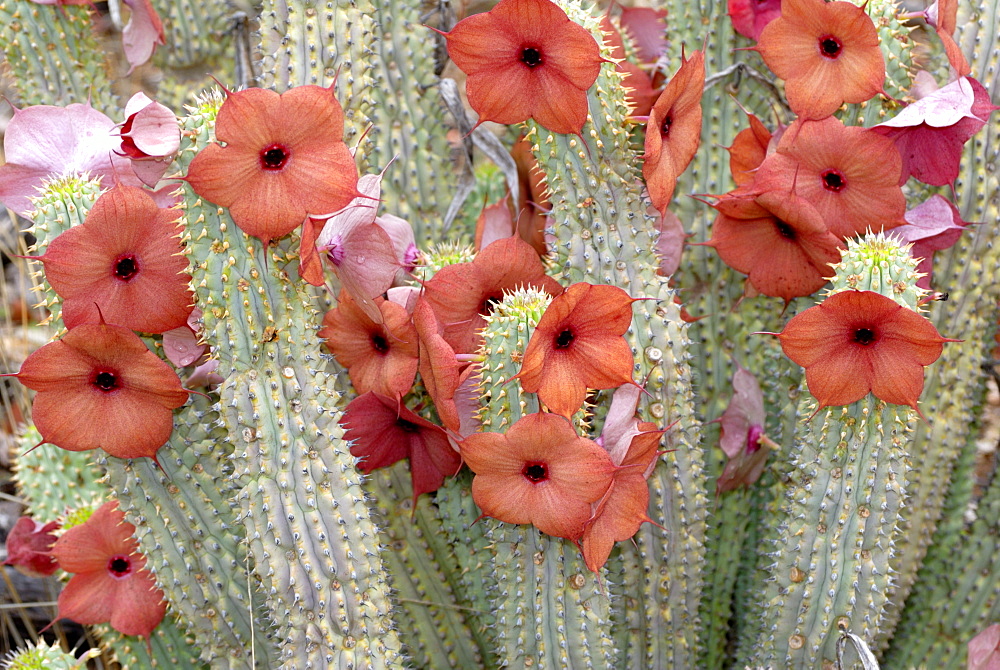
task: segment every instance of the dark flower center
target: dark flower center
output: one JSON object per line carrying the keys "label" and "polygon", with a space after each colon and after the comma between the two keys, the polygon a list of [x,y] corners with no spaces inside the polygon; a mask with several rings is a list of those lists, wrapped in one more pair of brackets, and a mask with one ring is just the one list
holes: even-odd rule
{"label": "dark flower center", "polygon": [[414,243],[410,243],[404,253],[402,264],[403,269],[408,272],[412,272],[415,268],[419,255],[419,251]]}
{"label": "dark flower center", "polygon": [[120,258],[115,261],[113,272],[115,277],[120,280],[126,282],[135,277],[139,271],[139,266],[135,257],[131,255]]}
{"label": "dark flower center", "polygon": [[669,137],[670,129],[673,123],[672,115],[667,115],[663,120],[660,126],[661,134],[664,138]]}
{"label": "dark flower center", "polygon": [[121,387],[120,379],[112,372],[103,371],[97,373],[92,382],[92,385],[102,392],[109,393]]}
{"label": "dark flower center", "polygon": [[287,162],[289,155],[281,145],[274,144],[266,148],[261,152],[260,157],[262,167],[266,170],[279,170],[283,168]]}
{"label": "dark flower center", "polygon": [[868,346],[875,342],[876,338],[876,334],[873,330],[866,328],[860,328],[854,331],[853,341],[864,346]]}
{"label": "dark flower center", "polygon": [[532,47],[526,47],[522,50],[520,59],[530,70],[542,64],[542,60],[541,53],[536,49]]}
{"label": "dark flower center", "polygon": [[334,265],[339,267],[343,260],[345,255],[345,252],[341,235],[337,234],[323,250]]}
{"label": "dark flower center", "polygon": [[825,57],[831,59],[837,59],[842,52],[842,44],[839,39],[831,35],[827,35],[819,38],[819,45],[820,53]]}
{"label": "dark flower center", "polygon": [[548,473],[546,463],[531,462],[526,463],[522,471],[523,476],[533,483],[537,484],[548,479]]}
{"label": "dark flower center", "polygon": [[379,354],[386,354],[390,349],[389,345],[385,337],[380,334],[373,334],[371,338],[372,346]]}
{"label": "dark flower center", "polygon": [[502,299],[502,295],[491,295],[485,297],[481,303],[478,312],[481,315],[485,316],[492,313],[496,305],[500,303]]}
{"label": "dark flower center", "polygon": [[783,221],[777,219],[776,226],[779,233],[783,238],[791,240],[796,240],[795,230],[790,225]]}
{"label": "dark flower center", "polygon": [[570,328],[566,328],[559,333],[555,339],[555,349],[560,350],[567,349],[573,341],[575,336]]}
{"label": "dark flower center", "polygon": [[111,558],[108,563],[107,568],[113,577],[122,578],[126,576],[132,572],[131,562],[129,557],[121,555],[116,555]]}
{"label": "dark flower center", "polygon": [[414,434],[419,433],[419,426],[413,423],[400,418],[396,420],[396,426],[402,431],[407,433]]}
{"label": "dark flower center", "polygon": [[839,171],[833,170],[826,170],[821,176],[824,188],[830,191],[837,192],[843,190],[846,186],[847,182],[844,176]]}
{"label": "dark flower center", "polygon": [[751,425],[747,432],[746,454],[752,454],[759,450],[760,448],[759,440],[763,433],[762,427],[758,425]]}

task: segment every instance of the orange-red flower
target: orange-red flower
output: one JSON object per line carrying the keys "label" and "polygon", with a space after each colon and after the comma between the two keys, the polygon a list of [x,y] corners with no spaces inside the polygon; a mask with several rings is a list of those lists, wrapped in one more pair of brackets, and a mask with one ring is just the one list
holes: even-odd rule
{"label": "orange-red flower", "polygon": [[521,287],[533,287],[555,295],[562,292],[562,286],[545,273],[545,267],[532,247],[518,237],[511,237],[494,242],[477,253],[472,262],[445,266],[425,283],[425,294],[444,330],[443,336],[456,353],[475,353],[481,342],[480,332],[485,326],[484,315],[490,314],[493,305],[501,301],[506,293]]}
{"label": "orange-red flower", "polygon": [[58,600],[58,618],[68,618],[81,624],[90,625],[109,622],[112,628],[125,635],[149,637],[166,613],[167,605],[162,592],[156,586],[153,576],[145,569],[146,559],[139,551],[137,540],[133,539],[134,526],[126,521],[115,500],[99,507],[86,522],[65,531],[53,546],[52,553],[63,570],[74,574],[60,594]]}
{"label": "orange-red flower", "polygon": [[337,307],[326,314],[318,336],[326,340],[325,344],[342,366],[346,367],[355,390],[360,394],[371,391],[397,399],[409,392],[415,379],[418,362],[417,333],[404,306],[379,298],[375,298],[375,306],[382,313],[383,323],[375,324],[346,292],[342,292]]}
{"label": "orange-red flower", "polygon": [[71,329],[83,323],[97,323],[102,316],[111,323],[147,333],[161,333],[185,325],[192,310],[193,297],[189,288],[190,277],[185,273],[188,264],[179,241],[178,210],[160,209],[147,192],[135,187],[119,185],[104,193],[95,203],[83,224],[67,230],[54,239],[41,259],[45,263],[45,277],[63,301],[62,316],[65,325]]}
{"label": "orange-red flower", "polygon": [[623,469],[615,471],[611,486],[598,504],[592,521],[588,522],[581,541],[586,566],[597,573],[606,562],[616,542],[627,540],[635,535],[643,523],[650,521],[647,512],[649,501],[648,484],[643,472],[654,460],[661,435],[660,431],[647,431],[634,437],[627,458],[620,464]]}
{"label": "orange-red flower", "polygon": [[850,404],[862,398],[870,392],[883,401],[917,408],[917,401],[923,388],[923,367],[932,363],[940,356],[944,342],[955,341],[943,338],[930,321],[919,314],[876,292],[847,290],[832,295],[823,302],[795,316],[778,335],[785,355],[806,369],[807,386],[819,402],[819,408]]}
{"label": "orange-red flower", "polygon": [[871,130],[859,127],[846,127],[833,116],[820,121],[797,121],[784,132],[775,152],[767,156],[758,169],[753,183],[740,189],[758,194],[769,191],[785,194],[792,192],[806,200],[817,209],[831,232],[842,239],[866,233],[887,230],[903,224],[906,204],[899,182],[902,161],[892,142]]}
{"label": "orange-red flower", "polygon": [[453,476],[461,468],[461,458],[450,442],[445,430],[414,413],[394,399],[370,392],[353,400],[346,409],[342,421],[346,431],[345,438],[352,441],[351,454],[361,459],[357,467],[365,474],[394,463],[409,457],[414,500],[423,493],[439,489],[446,476]]}
{"label": "orange-red flower", "polygon": [[485,516],[515,524],[532,524],[541,531],[550,535],[577,540],[583,533],[584,525],[592,516],[591,504],[601,499],[610,486],[614,467],[607,452],[592,441],[578,436],[568,421],[556,415],[536,413],[522,417],[505,433],[479,433],[468,436],[460,445],[463,459],[476,474],[472,487],[473,498]]}
{"label": "orange-red flower", "polygon": [[769,23],[762,31],[756,50],[760,52],[765,62],[778,77],[785,80],[785,90],[789,105],[799,117],[811,119],[830,117],[843,103],[859,103],[870,99],[882,90],[885,77],[885,65],[874,24],[864,9],[845,1],[826,2],[822,0],[782,0],[780,16]]}
{"label": "orange-red flower", "polygon": [[516,376],[525,391],[538,394],[541,401],[553,412],[569,417],[582,406],[588,389],[609,389],[631,382],[634,363],[632,351],[623,336],[632,322],[631,297],[623,290],[615,286],[578,283],[567,288],[565,292],[553,299],[535,328],[524,354],[520,372]]}
{"label": "orange-red flower", "polygon": [[704,55],[701,51],[696,51],[681,66],[654,104],[646,127],[643,166],[643,174],[653,206],[662,213],[668,207],[675,188],[677,179],[694,157],[700,142],[702,119],[701,99],[705,78]]}
{"label": "orange-red flower", "polygon": [[149,350],[140,338],[127,329],[112,325],[85,324],[76,327],[59,340],[48,344],[35,351],[25,360],[16,376],[21,383],[37,392],[32,405],[32,417],[45,443],[51,443],[70,451],[83,451],[99,448],[118,458],[155,457],[156,452],[170,437],[173,427],[172,410],[184,404],[188,395],[174,371]]}
{"label": "orange-red flower", "polygon": [[299,86],[281,94],[258,87],[228,94],[216,118],[215,138],[226,145],[210,144],[191,161],[187,180],[197,194],[218,205],[228,208],[233,219],[244,232],[265,242],[285,235],[303,223],[307,214],[322,215],[342,209],[357,195],[357,172],[353,157],[343,140],[344,114],[331,89],[314,86]]}
{"label": "orange-red flower", "polygon": [[839,240],[827,228],[816,209],[803,199],[793,194],[768,192],[753,200],[745,198],[724,198],[714,206],[719,213],[712,227],[712,238],[705,244],[716,249],[721,259],[730,267],[749,276],[749,282],[758,292],[790,301],[794,297],[810,295],[822,287],[833,273],[831,265],[840,262]]}
{"label": "orange-red flower", "polygon": [[442,336],[442,329],[428,301],[421,296],[416,302],[413,312],[413,324],[419,339],[419,370],[422,382],[434,405],[442,425],[451,430],[458,432],[461,428],[461,420],[455,398],[461,380],[460,365],[452,348]]}
{"label": "orange-red flower", "polygon": [[587,91],[596,81],[603,61],[597,42],[587,30],[575,23],[552,0],[501,0],[490,12],[471,16],[459,22],[452,31],[446,34],[448,52],[455,65],[467,75],[466,88],[469,104],[479,115],[479,122],[492,121],[503,124],[519,123],[531,118],[552,132],[580,134],[588,113]]}
{"label": "orange-red flower", "polygon": [[767,156],[767,151],[772,139],[772,134],[755,115],[747,112],[749,127],[740,131],[734,139],[733,143],[728,149],[730,156],[730,169],[734,182],[739,186],[751,183],[754,179],[754,173]]}
{"label": "orange-red flower", "polygon": [[540,256],[545,256],[548,251],[545,235],[551,203],[547,195],[547,188],[544,175],[531,151],[531,144],[521,135],[511,149],[511,155],[517,167],[519,186],[517,209],[516,229],[521,238],[530,244]]}

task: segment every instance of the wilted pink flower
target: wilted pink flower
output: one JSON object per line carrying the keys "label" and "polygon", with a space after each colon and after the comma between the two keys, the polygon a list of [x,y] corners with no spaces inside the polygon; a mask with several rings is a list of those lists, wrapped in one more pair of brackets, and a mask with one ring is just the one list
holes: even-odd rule
{"label": "wilted pink flower", "polygon": [[176,116],[169,108],[148,98],[144,93],[138,92],[130,99],[125,108],[126,120],[121,130],[122,138],[120,152],[131,158],[133,170],[147,186],[155,187],[164,173],[168,168],[179,148],[180,138],[180,130]]}
{"label": "wilted pink flower", "polygon": [[978,81],[970,77],[962,77],[908,106],[893,118],[872,128],[876,132],[892,140],[902,159],[901,186],[911,175],[927,184],[938,186],[952,183],[958,178],[960,160],[965,143],[981,130],[997,107],[992,104],[989,93]]}
{"label": "wilted pink flower", "polygon": [[42,577],[52,575],[60,566],[50,553],[57,536],[52,533],[59,528],[60,524],[54,521],[43,524],[30,517],[20,517],[8,535],[6,540],[7,558],[3,565],[10,565],[28,577]]}
{"label": "wilted pink flower", "polygon": [[629,35],[636,49],[636,55],[639,61],[646,63],[655,63],[667,49],[666,26],[667,11],[663,9],[655,9],[648,7],[622,7],[620,21],[623,32]]}
{"label": "wilted pink flower", "polygon": [[511,212],[507,195],[496,203],[483,207],[476,223],[474,244],[477,252],[494,241],[509,237],[514,234],[515,224]]}
{"label": "wilted pink flower", "polygon": [[762,473],[769,453],[774,443],[764,436],[765,416],[762,393],[756,378],[747,370],[738,365],[732,381],[733,397],[723,415],[717,420],[721,425],[720,445],[728,459],[724,470],[716,482],[716,493],[720,494],[744,486],[749,486],[758,480]]}
{"label": "wilted pink flower", "polygon": [[414,233],[411,224],[400,217],[390,214],[384,214],[375,218],[374,223],[383,229],[387,234],[392,243],[399,266],[393,282],[393,286],[401,286],[411,279],[411,274],[416,267],[419,256],[419,251],[416,246]]}
{"label": "wilted pink flower", "polygon": [[69,175],[88,173],[91,179],[100,179],[105,187],[110,187],[114,181],[126,185],[140,186],[141,182],[131,168],[131,160],[117,154],[120,147],[116,124],[110,118],[86,104],[71,104],[66,107],[40,105],[14,110],[14,115],[7,126],[4,137],[4,151],[6,162],[0,169],[0,201],[19,215],[29,218],[33,208],[28,198],[36,196],[43,181]]}
{"label": "wilted pink flower", "polygon": [[123,30],[122,37],[123,50],[130,67],[127,74],[131,74],[136,67],[148,61],[155,51],[157,45],[166,45],[163,26],[160,18],[149,0],[123,0],[124,4],[130,8],[132,14]]}
{"label": "wilted pink flower", "polygon": [[963,220],[957,207],[940,195],[934,195],[905,214],[906,225],[895,228],[889,234],[899,237],[904,243],[912,244],[911,257],[922,259],[915,270],[926,275],[917,281],[917,285],[930,290],[934,252],[948,249],[956,243],[967,226],[972,224]]}
{"label": "wilted pink flower", "polygon": [[305,222],[301,244],[300,276],[312,285],[319,286],[324,284],[322,258],[329,262],[341,283],[363,312],[376,324],[382,323],[382,314],[372,300],[383,294],[392,286],[401,267],[393,240],[386,228],[393,229],[396,236],[404,239],[397,222],[392,220],[383,220],[381,226],[376,218],[380,195],[381,174],[365,174],[357,181],[357,190],[361,194],[340,211],[321,217],[311,217]]}
{"label": "wilted pink flower", "polygon": [[758,40],[765,27],[772,21],[781,15],[781,0],[728,0],[728,13],[732,21],[734,29],[740,34],[752,40]]}
{"label": "wilted pink flower", "polygon": [[202,318],[201,310],[196,307],[188,317],[185,325],[164,332],[162,341],[165,355],[169,361],[178,367],[186,367],[195,363],[204,354],[208,347],[199,337],[201,331],[200,322]]}
{"label": "wilted pink flower", "polygon": [[991,625],[971,639],[968,643],[968,655],[967,670],[1000,670],[1000,623]]}

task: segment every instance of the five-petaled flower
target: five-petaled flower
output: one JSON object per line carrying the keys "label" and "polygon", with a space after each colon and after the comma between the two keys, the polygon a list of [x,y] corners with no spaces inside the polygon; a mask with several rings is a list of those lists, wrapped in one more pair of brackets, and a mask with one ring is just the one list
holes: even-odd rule
{"label": "five-petaled flower", "polygon": [[757,48],[765,62],[777,76],[785,80],[785,91],[789,105],[798,116],[809,119],[820,119],[830,116],[844,103],[859,103],[870,99],[882,90],[885,77],[885,63],[879,45],[879,37],[873,22],[864,9],[845,1],[826,2],[822,0],[782,0],[780,16],[769,23],[761,32]]}
{"label": "five-petaled flower", "polygon": [[550,0],[501,0],[491,11],[467,17],[446,34],[448,53],[455,65],[467,75],[466,89],[470,106],[479,114],[479,123],[491,121],[503,124],[519,123],[531,118],[552,132],[580,134],[588,114],[587,92],[597,79],[603,61],[598,44],[590,32],[570,20],[564,11]]}
{"label": "five-petaled flower", "polygon": [[347,368],[353,385],[360,395],[371,391],[393,398],[399,398],[408,393],[415,379],[418,366],[417,332],[404,306],[376,297],[375,307],[380,310],[384,321],[378,324],[370,320],[346,292],[342,292],[337,307],[326,314],[318,336],[326,340],[326,345],[341,365]]}
{"label": "five-petaled flower", "polygon": [[471,262],[445,266],[425,283],[425,297],[432,307],[443,329],[443,337],[457,354],[474,354],[482,340],[480,332],[485,325],[484,315],[491,313],[494,305],[502,300],[505,293],[521,287],[537,288],[553,295],[561,293],[563,288],[558,282],[545,274],[545,267],[532,247],[515,235],[492,243],[482,249]]}
{"label": "five-petaled flower", "polygon": [[532,524],[541,531],[550,535],[577,540],[583,533],[585,524],[592,516],[592,504],[601,499],[610,486],[615,467],[606,451],[591,440],[578,436],[567,419],[553,414],[535,413],[521,418],[504,433],[478,433],[468,436],[460,445],[463,459],[476,475],[472,485],[473,498],[485,516],[513,524]]}
{"label": "five-petaled flower", "polygon": [[454,475],[461,467],[461,457],[453,447],[444,429],[417,415],[394,399],[369,391],[355,399],[346,407],[341,424],[346,428],[345,438],[352,441],[351,454],[361,459],[357,466],[365,474],[390,465],[405,458],[409,458],[414,500],[423,493],[437,490],[448,476]]}
{"label": "five-petaled flower", "polygon": [[82,524],[66,530],[53,546],[52,554],[63,570],[74,574],[60,594],[58,600],[58,618],[68,618],[85,625],[109,622],[114,629],[125,635],[149,637],[166,613],[167,605],[162,592],[156,588],[153,576],[145,569],[146,559],[138,550],[138,544],[133,537],[135,527],[126,521],[115,500],[101,506]]}
{"label": "five-petaled flower", "polygon": [[357,195],[357,171],[353,157],[343,140],[344,121],[343,112],[331,89],[311,85],[295,87],[281,94],[258,87],[228,94],[216,117],[215,138],[226,145],[209,144],[191,162],[186,180],[198,195],[220,206],[227,207],[234,221],[244,232],[265,242],[281,237],[303,223],[307,214],[322,215],[342,209]]}
{"label": "five-petaled flower", "polygon": [[697,151],[700,141],[702,118],[701,98],[705,79],[704,53],[696,50],[689,59],[683,61],[681,67],[657,99],[650,113],[645,134],[643,166],[643,174],[652,205],[662,213],[667,209],[674,192],[677,178],[687,167]]}
{"label": "five-petaled flower", "polygon": [[188,264],[179,241],[178,210],[159,208],[147,191],[132,186],[116,186],[98,198],[83,224],[65,231],[53,240],[42,257],[46,278],[58,295],[63,298],[62,317],[66,326],[71,329],[83,323],[97,323],[102,317],[111,323],[146,333],[161,333],[185,325],[192,310],[193,298],[189,288],[190,277],[185,273]]}
{"label": "five-petaled flower", "polygon": [[840,262],[839,240],[828,230],[816,209],[803,199],[793,194],[770,192],[753,199],[733,197],[723,199],[714,206],[719,213],[712,227],[712,238],[704,244],[714,247],[723,261],[737,271],[748,274],[750,284],[760,293],[781,298],[788,302],[794,297],[810,295],[824,285],[833,273],[831,265]]}
{"label": "five-petaled flower", "polygon": [[880,232],[903,224],[906,202],[899,184],[902,161],[892,142],[870,129],[845,125],[833,116],[819,121],[796,121],[783,134],[774,152],[768,155],[758,169],[751,184],[741,186],[739,190],[757,195],[769,191],[785,194],[792,192],[809,202],[819,212],[831,233],[843,239],[871,232]]}
{"label": "five-petaled flower", "polygon": [[923,368],[937,360],[942,352],[944,342],[957,341],[943,338],[931,322],[920,314],[876,292],[845,290],[830,296],[821,303],[795,316],[778,335],[785,355],[805,368],[807,384],[811,393],[819,402],[819,408],[851,404],[870,392],[883,401],[917,408],[917,402],[923,387]]}
{"label": "five-petaled flower", "polygon": [[623,290],[615,286],[579,283],[569,286],[564,293],[554,298],[539,321],[524,352],[521,369],[516,376],[525,391],[538,394],[541,401],[553,412],[568,418],[582,406],[588,389],[608,389],[632,382],[633,353],[623,336],[632,322],[631,297]]}
{"label": "five-petaled flower", "polygon": [[156,452],[170,437],[173,427],[172,410],[184,404],[188,396],[175,372],[148,349],[141,339],[128,329],[107,324],[83,324],[72,329],[61,339],[50,343],[33,352],[24,362],[16,376],[21,383],[37,392],[32,405],[32,416],[45,444],[50,443],[70,451],[83,451],[100,448],[113,456],[121,458],[155,457]]}

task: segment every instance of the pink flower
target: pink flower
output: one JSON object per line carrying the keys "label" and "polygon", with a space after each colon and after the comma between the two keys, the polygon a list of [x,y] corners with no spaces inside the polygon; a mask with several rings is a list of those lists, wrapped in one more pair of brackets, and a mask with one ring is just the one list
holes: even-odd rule
{"label": "pink flower", "polygon": [[40,105],[14,110],[14,116],[7,126],[4,137],[4,151],[6,162],[0,169],[0,202],[27,219],[34,208],[28,199],[37,195],[44,180],[51,180],[61,176],[88,173],[91,179],[100,179],[107,188],[114,182],[126,185],[140,186],[141,182],[132,170],[129,159],[118,155],[120,141],[116,134],[116,123],[87,104],[71,104],[66,107]]}
{"label": "pink flower", "polygon": [[180,140],[180,129],[176,116],[169,108],[148,98],[144,93],[138,92],[130,99],[125,108],[126,120],[121,129],[121,152],[132,160],[133,169],[146,186],[155,187],[171,163],[179,148]]}
{"label": "pink flower", "polygon": [[737,369],[733,377],[733,396],[723,415],[717,420],[721,425],[720,445],[728,459],[725,468],[716,482],[716,493],[720,494],[744,486],[748,486],[757,481],[763,472],[767,457],[774,443],[764,436],[765,415],[762,392],[756,379],[751,373],[737,364]]}
{"label": "pink flower", "polygon": [[42,577],[52,575],[60,566],[50,553],[57,536],[52,533],[59,528],[60,524],[54,521],[43,524],[29,517],[20,517],[6,538],[7,558],[3,564],[13,566],[21,573],[31,577]]}
{"label": "pink flower", "polygon": [[996,107],[991,102],[989,93],[975,78],[963,77],[906,107],[892,119],[876,126],[871,130],[893,140],[902,159],[901,185],[911,176],[930,185],[940,186],[953,183],[958,177],[960,160],[965,143],[983,128]]}

